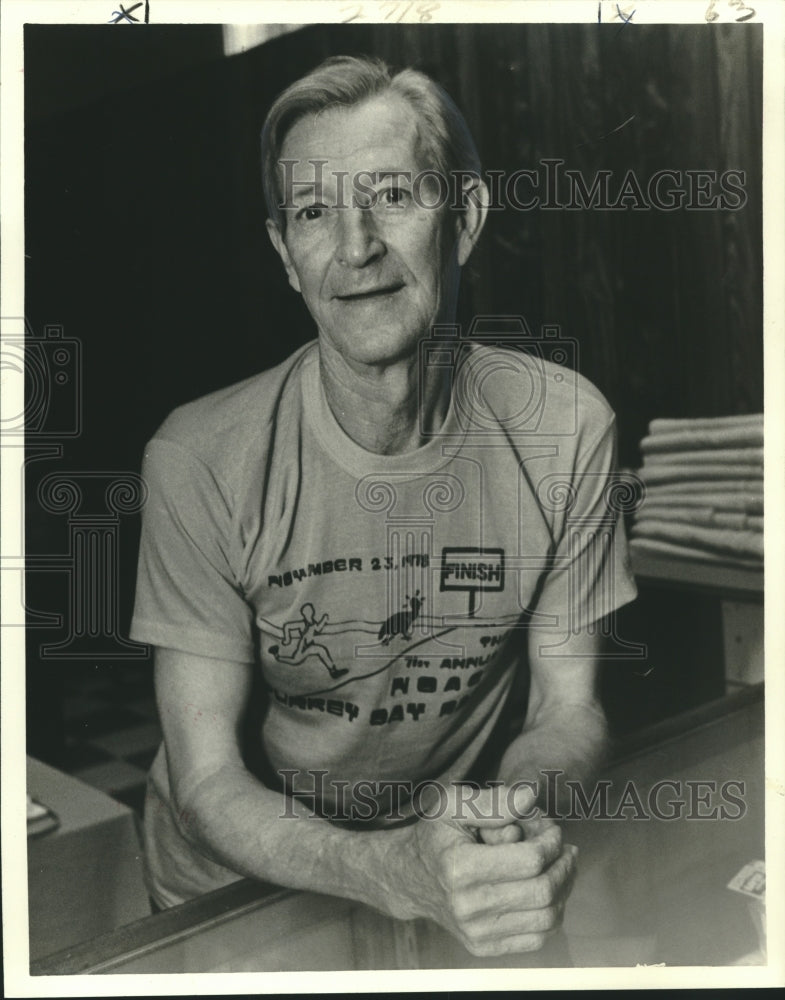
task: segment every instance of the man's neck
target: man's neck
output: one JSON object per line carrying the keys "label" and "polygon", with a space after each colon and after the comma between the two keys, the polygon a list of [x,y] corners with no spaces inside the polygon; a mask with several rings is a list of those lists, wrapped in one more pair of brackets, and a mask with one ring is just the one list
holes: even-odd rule
{"label": "man's neck", "polygon": [[327,401],[334,416],[345,433],[368,452],[389,455],[412,451],[424,445],[442,427],[450,404],[449,383],[439,368],[421,372],[418,356],[387,365],[366,366],[347,362],[336,350],[320,340],[320,371]]}

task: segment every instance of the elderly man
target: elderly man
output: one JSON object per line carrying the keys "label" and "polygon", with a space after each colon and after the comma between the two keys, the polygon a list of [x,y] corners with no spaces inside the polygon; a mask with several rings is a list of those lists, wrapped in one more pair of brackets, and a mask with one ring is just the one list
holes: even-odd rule
{"label": "elderly man", "polygon": [[[144,469],[151,495],[145,511],[133,638],[155,645],[155,680],[165,741],[150,774],[145,820],[147,867],[153,899],[167,907],[243,876],[358,900],[397,918],[432,917],[478,956],[537,950],[558,923],[573,880],[574,854],[554,820],[541,812],[544,770],[585,779],[601,759],[607,733],[595,689],[601,617],[634,597],[623,536],[607,500],[615,442],[614,416],[599,393],[580,376],[537,355],[505,347],[473,345],[451,334],[460,274],[482,231],[488,202],[473,141],[457,108],[436,83],[412,69],[394,75],[377,59],[331,59],[281,94],[268,115],[262,138],[269,237],[316,324],[318,337],[277,367],[174,411],[147,447]],[[529,688],[525,722],[511,733],[507,710],[514,682]]]}

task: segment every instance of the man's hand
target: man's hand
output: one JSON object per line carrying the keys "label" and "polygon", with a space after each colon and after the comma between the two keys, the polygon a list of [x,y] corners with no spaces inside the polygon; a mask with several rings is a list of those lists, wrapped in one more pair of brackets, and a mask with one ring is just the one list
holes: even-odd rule
{"label": "man's hand", "polygon": [[490,789],[474,800],[479,815],[464,816],[454,788],[448,796],[448,808],[439,819],[423,819],[409,828],[410,836],[399,859],[408,876],[399,882],[402,907],[395,917],[428,916],[453,934],[472,954],[485,957],[541,949],[548,934],[561,924],[565,902],[573,884],[577,847],[563,844],[560,827],[534,809],[534,794],[528,789],[517,789],[513,810],[506,800],[506,788],[502,788],[496,810],[490,809]]}

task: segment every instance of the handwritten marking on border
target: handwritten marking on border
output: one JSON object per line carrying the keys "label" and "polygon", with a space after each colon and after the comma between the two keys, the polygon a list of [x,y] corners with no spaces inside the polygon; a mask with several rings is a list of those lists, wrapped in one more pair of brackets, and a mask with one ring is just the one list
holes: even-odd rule
{"label": "handwritten marking on border", "polygon": [[384,2],[372,4],[360,3],[347,4],[340,9],[342,23],[350,23],[356,21],[371,19],[379,19],[387,22],[398,23],[408,22],[425,23],[432,21],[434,13],[440,9],[440,3],[435,0],[428,2],[417,2],[417,0],[384,0]]}
{"label": "handwritten marking on border", "polygon": [[116,24],[125,22],[132,23],[140,23],[140,18],[133,16],[134,12],[144,6],[144,23],[148,25],[149,21],[150,5],[148,0],[141,0],[126,10],[122,3],[120,9],[112,12],[112,17],[108,23]]}
{"label": "handwritten marking on border", "polygon": [[[726,7],[739,11],[740,15],[734,18],[736,23],[742,23],[752,19],[756,16],[756,10],[748,5],[744,0],[727,0]],[[710,0],[705,12],[704,18],[707,23],[713,23],[719,20],[721,15],[717,8],[720,0]]]}

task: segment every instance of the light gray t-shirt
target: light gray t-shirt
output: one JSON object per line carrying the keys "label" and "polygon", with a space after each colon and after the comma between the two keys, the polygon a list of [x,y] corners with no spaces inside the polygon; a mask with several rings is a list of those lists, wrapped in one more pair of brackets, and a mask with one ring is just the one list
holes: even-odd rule
{"label": "light gray t-shirt", "polygon": [[[144,516],[132,639],[203,656],[257,664],[266,702],[255,740],[267,775],[286,770],[286,784],[295,793],[315,787],[310,771],[321,771],[321,813],[335,818],[338,798],[354,818],[384,824],[391,800],[373,792],[380,781],[405,782],[410,789],[426,779],[460,780],[486,743],[524,658],[530,629],[540,629],[543,646],[555,644],[554,630],[589,625],[635,597],[623,530],[614,505],[615,421],[607,402],[590,383],[570,370],[518,351],[454,344],[441,359],[455,366],[450,411],[438,435],[412,453],[383,456],[367,452],[344,434],[325,400],[319,372],[318,344],[312,341],[274,369],[179,408],[169,417],[146,448],[143,473],[150,492]],[[146,854],[151,891],[161,905],[172,905],[239,877],[199,853],[180,836],[171,812],[164,747],[151,770],[145,821]],[[409,795],[396,793],[405,814]]]}

